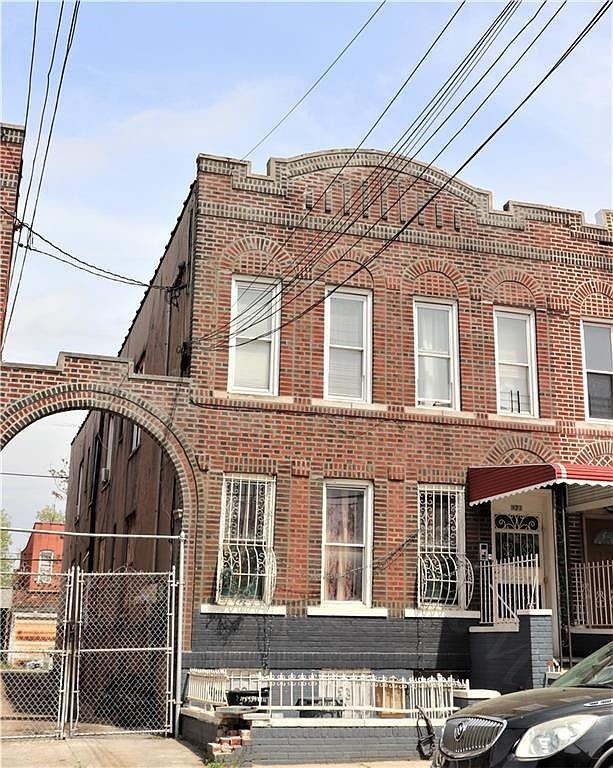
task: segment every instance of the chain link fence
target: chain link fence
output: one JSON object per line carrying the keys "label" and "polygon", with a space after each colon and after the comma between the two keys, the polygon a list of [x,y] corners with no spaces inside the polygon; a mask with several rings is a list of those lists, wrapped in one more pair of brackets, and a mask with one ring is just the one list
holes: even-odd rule
{"label": "chain link fence", "polygon": [[88,573],[75,566],[65,573],[44,574],[19,571],[4,573],[1,618],[0,696],[1,700],[1,737],[65,736],[129,732],[171,733],[173,725],[174,693],[176,579],[174,571],[155,573],[131,572]]}

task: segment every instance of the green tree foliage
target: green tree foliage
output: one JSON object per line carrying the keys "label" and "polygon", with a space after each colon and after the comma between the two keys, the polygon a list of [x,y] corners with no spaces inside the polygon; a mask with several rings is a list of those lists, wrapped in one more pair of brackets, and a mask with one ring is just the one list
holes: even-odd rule
{"label": "green tree foliage", "polygon": [[38,511],[36,518],[37,522],[50,523],[65,523],[65,517],[64,513],[56,509],[55,504],[51,504],[44,507]]}

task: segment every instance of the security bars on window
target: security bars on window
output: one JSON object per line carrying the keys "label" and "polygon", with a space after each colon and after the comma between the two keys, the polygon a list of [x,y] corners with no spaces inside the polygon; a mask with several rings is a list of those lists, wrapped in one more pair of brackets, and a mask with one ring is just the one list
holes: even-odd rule
{"label": "security bars on window", "polygon": [[273,547],[274,501],[275,482],[273,478],[258,476],[245,477],[227,476],[223,480],[222,506],[218,560],[216,599],[218,603],[270,604],[274,591],[276,576],[276,562]]}
{"label": "security bars on window", "polygon": [[458,486],[438,485],[428,485],[418,487],[418,523],[419,527],[418,550],[418,603],[420,607],[429,606],[443,606],[466,608],[471,601],[474,585],[474,576],[472,566],[464,551],[464,489]]}

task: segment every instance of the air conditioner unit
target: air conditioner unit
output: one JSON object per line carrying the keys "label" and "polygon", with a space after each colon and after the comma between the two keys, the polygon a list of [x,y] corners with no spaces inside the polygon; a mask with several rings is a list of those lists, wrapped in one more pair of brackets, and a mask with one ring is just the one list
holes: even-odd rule
{"label": "air conditioner unit", "polygon": [[104,483],[108,483],[110,479],[111,475],[111,471],[110,468],[106,467],[101,470],[101,482]]}

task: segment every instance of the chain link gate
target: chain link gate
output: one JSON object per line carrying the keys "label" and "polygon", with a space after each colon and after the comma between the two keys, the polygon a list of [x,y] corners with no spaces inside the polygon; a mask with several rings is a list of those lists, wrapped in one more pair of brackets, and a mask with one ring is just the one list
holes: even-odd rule
{"label": "chain link gate", "polygon": [[175,610],[178,586],[174,568],[168,572],[149,573],[124,571],[100,573],[85,572],[75,565],[66,573],[46,575],[42,584],[39,573],[11,572],[12,605],[2,611],[0,675],[1,738],[97,735],[137,732],[170,734],[173,730],[175,654]]}

